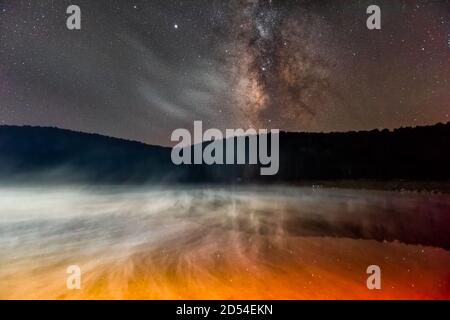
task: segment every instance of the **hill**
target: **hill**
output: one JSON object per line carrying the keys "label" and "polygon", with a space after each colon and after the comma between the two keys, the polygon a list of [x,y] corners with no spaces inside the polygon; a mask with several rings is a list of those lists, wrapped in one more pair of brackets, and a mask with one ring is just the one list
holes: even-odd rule
{"label": "hill", "polygon": [[49,127],[9,126],[0,126],[0,180],[5,181],[23,180],[38,181],[85,181],[93,183],[143,183],[147,182],[170,183],[200,182],[215,183],[258,183],[262,182],[297,183],[307,180],[351,180],[366,179],[387,181],[396,179],[420,181],[444,181],[450,179],[450,123],[422,127],[397,129],[393,131],[383,130],[341,133],[280,133],[280,170],[276,176],[259,176],[259,165],[173,165],[170,158],[171,148],[149,145],[137,142]]}

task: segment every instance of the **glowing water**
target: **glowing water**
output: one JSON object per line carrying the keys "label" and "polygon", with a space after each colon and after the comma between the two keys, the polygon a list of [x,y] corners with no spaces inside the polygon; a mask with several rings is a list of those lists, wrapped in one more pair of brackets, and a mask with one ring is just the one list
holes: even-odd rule
{"label": "glowing water", "polygon": [[[450,298],[450,258],[448,234],[450,223],[450,197],[446,195],[405,194],[389,192],[279,187],[208,188],[204,187],[175,188],[116,188],[55,187],[51,188],[1,188],[0,193],[0,298],[155,298],[160,299],[183,298],[267,298],[272,299],[293,298]],[[371,264],[379,264],[383,270],[382,290],[377,292],[366,289],[366,267]],[[73,264],[80,265],[82,272],[82,290],[67,290],[66,285],[66,267]]]}

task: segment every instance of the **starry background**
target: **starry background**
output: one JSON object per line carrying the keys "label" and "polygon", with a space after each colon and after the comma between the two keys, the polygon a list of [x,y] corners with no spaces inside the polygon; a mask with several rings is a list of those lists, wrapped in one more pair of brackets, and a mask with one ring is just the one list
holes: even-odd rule
{"label": "starry background", "polygon": [[[437,1],[343,1],[210,0],[182,1],[156,0],[147,1],[113,0],[86,1],[42,0],[38,1],[0,0],[0,124],[53,126],[158,144],[169,145],[171,131],[181,127],[191,129],[194,120],[203,120],[204,127],[229,128],[278,128],[283,130],[320,132],[362,130],[431,124],[450,121],[450,4],[447,0]],[[382,8],[382,29],[371,31],[366,28],[366,7],[376,3]],[[81,7],[82,30],[72,32],[66,28],[66,9],[72,3]]]}

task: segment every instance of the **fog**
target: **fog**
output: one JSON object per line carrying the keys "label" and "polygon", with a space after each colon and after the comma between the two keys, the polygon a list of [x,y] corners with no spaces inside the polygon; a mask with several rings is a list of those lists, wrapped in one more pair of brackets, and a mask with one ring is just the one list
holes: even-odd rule
{"label": "fog", "polygon": [[[26,297],[37,298],[308,298],[368,297],[364,282],[358,283],[357,279],[365,276],[365,267],[372,263],[389,264],[386,268],[432,272],[433,276],[423,278],[422,297],[442,297],[449,293],[450,240],[448,232],[450,224],[450,196],[444,195],[339,189],[307,188],[275,186],[269,187],[209,187],[205,186],[163,187],[124,187],[50,186],[45,188],[8,186],[0,189],[0,298]],[[65,288],[68,265],[79,265],[83,274],[83,289],[72,291]],[[416,297],[408,281],[400,277],[392,280],[400,291],[385,291],[383,297]],[[311,274],[326,282],[319,284],[310,281]],[[345,290],[346,285],[354,287],[353,296]]]}

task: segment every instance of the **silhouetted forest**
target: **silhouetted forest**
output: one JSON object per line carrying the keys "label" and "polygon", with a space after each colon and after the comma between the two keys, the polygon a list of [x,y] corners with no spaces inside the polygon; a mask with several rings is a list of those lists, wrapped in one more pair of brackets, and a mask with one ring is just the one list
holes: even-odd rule
{"label": "silhouetted forest", "polygon": [[171,148],[155,146],[93,134],[82,133],[47,127],[36,127],[0,126],[0,179],[4,181],[13,180],[81,182],[98,183],[197,183],[258,183],[262,182],[293,183],[309,180],[373,179],[380,180],[402,179],[411,180],[448,180],[450,176],[450,123],[412,128],[403,128],[392,131],[386,130],[340,133],[280,133],[280,166],[278,174],[274,176],[260,176],[260,165],[173,165],[170,158]]}

